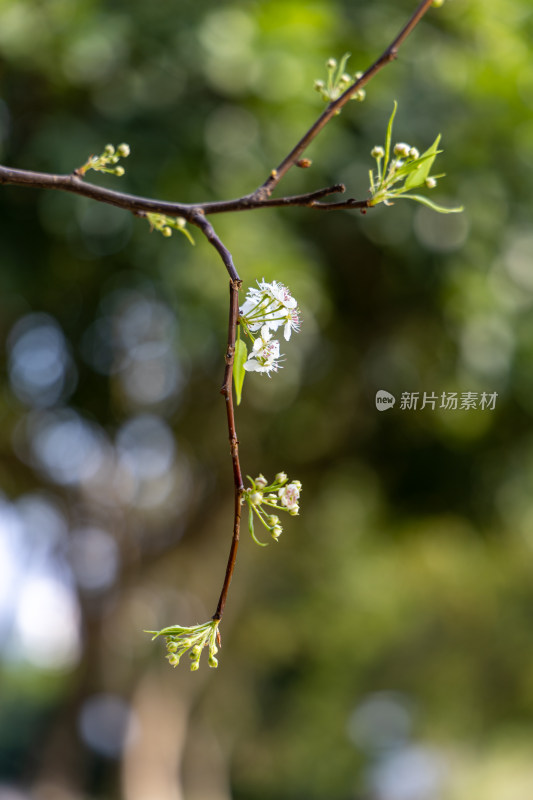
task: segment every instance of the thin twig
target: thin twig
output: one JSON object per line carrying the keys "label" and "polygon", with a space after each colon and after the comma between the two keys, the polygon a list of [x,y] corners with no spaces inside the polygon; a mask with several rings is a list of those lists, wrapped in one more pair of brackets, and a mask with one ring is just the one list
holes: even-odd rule
{"label": "thin twig", "polygon": [[265,208],[296,206],[304,207],[325,208],[327,204],[316,204],[317,200],[335,193],[342,193],[346,190],[343,184],[337,184],[307,193],[277,198],[260,198],[249,195],[225,201],[217,201],[192,204],[187,204],[158,200],[109,189],[87,182],[75,173],[63,175],[37,172],[0,166],[0,184],[65,191],[128,210],[137,215],[148,213],[159,213],[174,217],[181,216],[192,222],[199,211],[207,215]]}
{"label": "thin twig", "polygon": [[309,145],[343,106],[385,66],[397,57],[398,49],[432,5],[433,0],[423,0],[396,37],[376,61],[365,71],[361,77],[338,98],[329,104],[325,110],[283,160],[277,168],[273,170],[267,179],[255,193],[256,197],[268,197],[284,176],[296,163]]}
{"label": "thin twig", "polygon": [[242,499],[244,488],[239,458],[238,441],[235,424],[232,385],[232,376],[235,348],[236,331],[239,310],[238,293],[241,282],[232,280],[229,285],[230,296],[228,335],[228,343],[225,360],[226,364],[223,384],[221,390],[226,402],[227,419],[234,479],[234,517],[232,538],[223,585],[213,619],[221,619],[223,614],[229,589],[235,566],[240,536],[240,530]]}
{"label": "thin twig", "polygon": [[241,501],[244,488],[238,450],[239,443],[236,430],[232,386],[232,378],[239,309],[239,301],[238,294],[242,282],[234,266],[231,254],[224,245],[216,233],[213,227],[203,214],[199,213],[193,221],[203,232],[222,258],[230,277],[229,288],[230,294],[227,347],[225,358],[225,367],[223,383],[220,392],[225,397],[228,430],[234,481],[234,512],[233,533],[224,581],[213,620],[221,620],[223,613],[235,565],[240,536],[241,506]]}

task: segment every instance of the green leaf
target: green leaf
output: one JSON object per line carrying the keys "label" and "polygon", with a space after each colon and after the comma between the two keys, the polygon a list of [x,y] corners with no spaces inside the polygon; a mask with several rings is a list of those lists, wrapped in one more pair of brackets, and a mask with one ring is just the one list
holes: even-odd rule
{"label": "green leaf", "polygon": [[432,145],[423,153],[417,161],[421,166],[409,175],[405,182],[405,188],[409,190],[423,184],[429,176],[435,159],[438,153],[438,145],[442,134],[439,134]]}
{"label": "green leaf", "polygon": [[352,53],[346,52],[342,57],[339,63],[337,73],[335,80],[335,84],[338,84],[341,78],[345,71],[346,65]]}
{"label": "green leaf", "polygon": [[236,343],[235,348],[233,368],[233,377],[234,381],[237,405],[240,405],[243,384],[246,373],[244,366],[248,356],[248,353],[246,345],[244,341],[240,339],[240,330]]}
{"label": "green leaf", "polygon": [[385,175],[386,173],[390,155],[391,142],[393,122],[397,109],[398,105],[396,101],[394,101],[394,108],[389,120],[386,134],[385,147],[385,152],[383,168],[382,174]]}
{"label": "green leaf", "polygon": [[426,196],[403,194],[397,194],[394,199],[410,199],[425,205],[438,212],[447,214],[452,213],[459,213],[465,210],[463,206],[452,208],[447,208],[439,205],[430,200]]}
{"label": "green leaf", "polygon": [[[407,177],[407,180],[411,181],[411,186],[409,188],[419,185],[419,179],[422,173],[421,166],[423,164],[430,159],[434,161],[435,156],[443,151],[438,149],[434,156],[433,154],[421,155],[418,159],[411,161],[407,161],[399,168],[394,173],[396,181]],[[416,176],[416,183],[412,183],[412,181]],[[422,182],[426,180],[427,176],[425,177]]]}
{"label": "green leaf", "polygon": [[175,228],[184,235],[185,235],[189,242],[194,246],[195,242],[192,236],[185,226],[178,226]]}

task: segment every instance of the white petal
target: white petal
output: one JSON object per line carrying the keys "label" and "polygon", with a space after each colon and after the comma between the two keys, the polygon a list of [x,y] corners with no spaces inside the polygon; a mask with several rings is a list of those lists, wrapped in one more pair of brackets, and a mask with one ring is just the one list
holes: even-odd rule
{"label": "white petal", "polygon": [[263,371],[263,367],[262,369],[259,364],[256,360],[252,359],[250,359],[245,362],[244,367],[245,371]]}

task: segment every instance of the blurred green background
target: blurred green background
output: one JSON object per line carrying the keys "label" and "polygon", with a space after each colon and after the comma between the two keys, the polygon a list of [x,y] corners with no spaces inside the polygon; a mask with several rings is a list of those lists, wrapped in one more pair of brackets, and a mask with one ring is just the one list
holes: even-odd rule
{"label": "blurred green background", "polygon": [[[443,132],[436,202],[466,205],[463,215],[442,216],[408,202],[362,214],[267,210],[212,218],[247,286],[262,278],[285,282],[299,300],[304,316],[303,331],[286,345],[286,368],[272,378],[249,375],[237,419],[244,473],[272,476],[281,469],[304,482],[301,517],[288,520],[280,543],[259,551],[245,531],[222,629],[224,645],[218,670],[172,670],[143,630],[207,620],[217,604],[231,534],[232,478],[220,385],[227,323],[227,277],[216,255],[197,233],[194,249],[177,233],[168,241],[125,212],[60,193],[0,186],[0,329],[3,342],[0,403],[0,800],[105,798],[131,800],[529,800],[533,795],[533,233],[532,10],[529,0],[452,0],[428,14],[392,64],[368,86],[366,102],[350,104],[311,147],[312,169],[291,171],[282,193],[301,192],[342,180],[353,197],[366,197],[371,146],[381,144],[394,99],[399,103],[394,138],[424,149]],[[132,150],[123,179],[88,174],[102,185],[160,198],[190,202],[234,197],[258,186],[323,108],[312,82],[324,76],[326,59],[350,51],[350,70],[364,69],[386,46],[416,5],[410,0],[203,0],[0,0],[0,162],[14,167],[67,173],[109,143],[129,142]],[[401,392],[454,392],[498,393],[494,410],[400,409]],[[381,413],[374,397],[383,388],[397,396],[395,408]]]}

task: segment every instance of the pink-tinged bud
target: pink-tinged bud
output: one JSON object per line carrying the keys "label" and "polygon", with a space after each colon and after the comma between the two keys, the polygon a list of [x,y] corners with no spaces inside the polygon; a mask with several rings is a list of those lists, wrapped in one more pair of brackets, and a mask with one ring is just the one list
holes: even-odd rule
{"label": "pink-tinged bud", "polygon": [[394,155],[400,156],[407,157],[411,148],[409,144],[400,142],[395,145],[394,150]]}
{"label": "pink-tinged bud", "polygon": [[255,480],[255,485],[259,488],[263,488],[267,486],[267,481],[264,476],[261,473]]}

